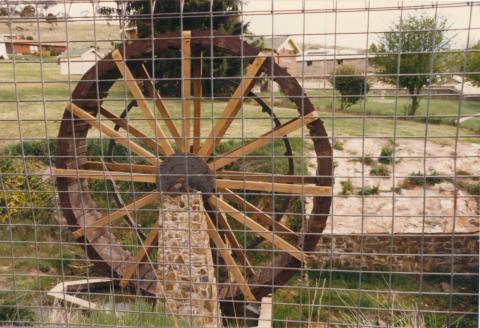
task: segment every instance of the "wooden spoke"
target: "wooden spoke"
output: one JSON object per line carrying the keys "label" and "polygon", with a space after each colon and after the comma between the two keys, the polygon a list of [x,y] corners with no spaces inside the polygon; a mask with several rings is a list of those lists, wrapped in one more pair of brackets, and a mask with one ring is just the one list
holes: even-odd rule
{"label": "wooden spoke", "polygon": [[144,80],[144,85],[146,89],[147,93],[149,97],[154,99],[155,106],[160,114],[164,120],[167,127],[175,141],[175,142],[180,149],[181,143],[181,136],[175,124],[171,118],[162,99],[160,95],[156,89],[155,84],[149,74],[145,66],[142,63],[140,72],[141,78],[145,79]]}
{"label": "wooden spoke", "polygon": [[246,269],[249,275],[254,275],[255,273],[249,260],[246,255],[246,253],[240,244],[231,228],[225,215],[223,212],[217,211],[218,224],[223,233],[231,244],[233,253],[235,254],[240,262]]}
{"label": "wooden spoke", "polygon": [[275,182],[284,183],[312,184],[314,184],[317,182],[317,178],[312,176],[302,176],[286,175],[282,175],[263,173],[248,172],[236,171],[228,171],[223,171],[215,172],[215,176],[222,179],[241,180],[251,180],[267,182],[271,183]]}
{"label": "wooden spoke", "polygon": [[133,174],[126,172],[122,172],[108,171],[108,172],[96,170],[72,169],[68,169],[52,168],[52,175],[56,177],[74,178],[85,179],[103,180],[107,178],[117,181],[141,182],[146,183],[156,183],[156,174],[143,174],[137,173]]}
{"label": "wooden spoke", "polygon": [[112,56],[119,71],[125,80],[128,88],[137,102],[145,117],[148,123],[154,132],[155,136],[159,143],[159,147],[160,151],[163,155],[170,155],[174,153],[173,149],[168,141],[166,136],[155,117],[153,112],[148,102],[145,98],[132,73],[125,63],[121,54],[118,49],[112,52]]}
{"label": "wooden spoke", "polygon": [[182,36],[182,146],[181,148],[182,152],[189,152],[190,138],[190,129],[191,112],[190,108],[191,86],[191,31],[183,31]]}
{"label": "wooden spoke", "polygon": [[115,139],[115,143],[116,142],[122,145],[134,153],[145,158],[147,161],[156,166],[160,165],[160,160],[153,154],[142,147],[136,143],[123,136],[118,132],[103,123],[99,122],[98,119],[93,116],[86,111],[75,105],[76,104],[71,103],[65,108],[76,116],[82,119],[91,126],[96,128],[109,137]]}
{"label": "wooden spoke", "polygon": [[208,233],[211,239],[216,246],[222,257],[227,265],[228,270],[237,283],[240,289],[244,295],[247,300],[252,301],[256,300],[248,285],[246,280],[238,267],[230,253],[228,248],[222,239],[217,230],[215,226],[208,215],[205,213],[205,217],[207,224]]}
{"label": "wooden spoke", "polygon": [[207,157],[212,153],[215,146],[219,143],[237,114],[241,107],[243,97],[253,88],[255,81],[255,76],[258,74],[266,59],[265,55],[255,58],[252,64],[249,65],[241,82],[228,102],[221,115],[216,121],[212,130],[201,147],[198,153],[200,156]]}
{"label": "wooden spoke", "polygon": [[132,164],[126,163],[120,163],[98,162],[90,161],[83,164],[83,168],[87,170],[101,170],[105,167],[110,171],[125,172],[130,173],[153,174],[158,174],[158,167],[151,165]]}
{"label": "wooden spoke", "polygon": [[98,228],[106,226],[106,225],[115,221],[127,214],[131,211],[140,209],[156,201],[160,198],[159,193],[153,192],[135,201],[124,207],[106,215],[89,225],[78,229],[73,232],[73,236],[76,238],[80,238],[88,233],[88,231],[94,230]]}
{"label": "wooden spoke", "polygon": [[192,152],[196,153],[200,150],[201,127],[201,113],[202,91],[202,79],[201,81],[202,73],[202,54],[200,54],[200,59],[196,60],[193,69],[193,75],[195,79],[193,83],[194,95],[194,110],[193,133],[193,147]]}
{"label": "wooden spoke", "polygon": [[159,146],[154,140],[150,138],[142,132],[129,124],[128,120],[117,117],[117,116],[103,107],[100,107],[100,114],[125,130],[129,134],[141,139],[145,143],[151,147],[151,148],[155,149]]}
{"label": "wooden spoke", "polygon": [[310,123],[318,118],[318,114],[314,111],[300,118],[294,119],[252,141],[249,142],[242,146],[237,148],[232,151],[217,158],[209,164],[210,169],[214,170],[218,170],[242,157],[247,155],[264,146],[273,142],[276,138],[280,138],[302,127],[302,126]]}
{"label": "wooden spoke", "polygon": [[248,212],[252,213],[252,219],[256,220],[265,227],[270,229],[279,236],[287,240],[292,241],[290,240],[296,241],[297,239],[296,233],[286,226],[281,223],[276,221],[271,217],[261,210],[235,193],[228,189],[222,189],[221,191],[223,196],[226,200],[236,204],[241,208],[243,208]]}
{"label": "wooden spoke", "polygon": [[158,224],[156,224],[147,236],[146,240],[143,243],[141,247],[131,263],[130,262],[119,284],[123,288],[125,288],[137,269],[138,265],[142,262],[145,256],[151,252],[154,248],[153,244],[158,240],[159,231],[158,230]]}
{"label": "wooden spoke", "polygon": [[247,180],[216,179],[216,188],[225,188],[241,190],[248,190],[265,192],[276,193],[297,194],[301,195],[324,196],[331,196],[331,187],[317,186],[318,185],[300,184],[270,183],[259,181]]}
{"label": "wooden spoke", "polygon": [[276,247],[282,250],[288,252],[292,256],[305,263],[309,259],[303,253],[303,252],[279,236],[270,231],[243,213],[239,211],[221,199],[215,196],[211,196],[208,201],[211,206],[218,209],[220,211],[222,211],[237,221],[253,231],[253,232],[266,240],[271,243]]}

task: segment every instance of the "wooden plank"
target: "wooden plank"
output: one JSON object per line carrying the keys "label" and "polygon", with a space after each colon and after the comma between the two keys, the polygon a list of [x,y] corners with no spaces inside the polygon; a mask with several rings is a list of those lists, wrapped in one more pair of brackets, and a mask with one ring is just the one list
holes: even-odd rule
{"label": "wooden plank", "polygon": [[158,223],[152,229],[148,234],[146,239],[143,243],[137,254],[135,256],[133,262],[129,263],[124,275],[123,275],[121,280],[119,284],[122,288],[125,288],[136,271],[139,264],[143,261],[144,257],[152,251],[155,246],[151,246],[155,243],[159,236]]}
{"label": "wooden plank", "polygon": [[134,164],[124,163],[101,162],[91,161],[87,161],[83,166],[84,169],[91,170],[103,170],[104,166],[110,171],[134,173],[158,174],[158,167],[151,165]]}
{"label": "wooden plank", "polygon": [[248,180],[215,179],[216,188],[225,188],[241,190],[247,190],[267,192],[292,194],[316,196],[326,196],[331,197],[332,192],[331,187],[304,184],[300,184],[270,183],[260,181]]}
{"label": "wooden plank", "polygon": [[207,223],[208,233],[210,237],[216,246],[222,257],[227,265],[227,268],[236,282],[247,300],[251,301],[255,301],[256,299],[249,287],[246,280],[239,269],[230,253],[228,248],[218,233],[215,226],[208,215],[205,213],[205,218]]}
{"label": "wooden plank", "polygon": [[230,243],[233,252],[237,257],[240,262],[245,268],[249,275],[254,275],[255,272],[246,254],[246,249],[242,248],[234,233],[231,228],[225,215],[225,214],[220,211],[217,211],[218,224],[221,231],[226,237]]}
{"label": "wooden plank", "polygon": [[161,96],[156,89],[155,84],[149,74],[145,66],[143,64],[141,65],[142,69],[140,71],[141,76],[144,80],[144,84],[149,97],[153,98],[155,106],[160,114],[164,120],[167,127],[176,144],[180,149],[181,143],[181,136],[175,124],[171,118],[169,114],[163,101]]}
{"label": "wooden plank", "polygon": [[218,178],[234,180],[251,180],[267,182],[271,183],[275,182],[284,183],[315,184],[317,183],[317,178],[313,176],[284,175],[276,174],[248,172],[238,171],[233,171],[224,170],[215,172],[215,177]]}
{"label": "wooden plank", "polygon": [[102,106],[99,113],[126,131],[128,131],[128,134],[136,137],[141,139],[141,141],[145,143],[151,147],[151,148],[156,149],[158,145],[154,140],[150,138],[142,132],[129,124],[127,120],[118,117],[114,114]]}
{"label": "wooden plank", "polygon": [[108,171],[108,176],[105,171],[76,169],[66,169],[52,168],[52,175],[56,177],[74,178],[83,179],[93,179],[104,180],[108,178],[117,181],[139,182],[152,183],[156,183],[156,175],[152,174],[141,174],[137,173],[133,174],[125,172],[118,172]]}
{"label": "wooden plank", "polygon": [[191,71],[191,31],[183,31],[182,36],[182,142],[182,146],[181,148],[182,152],[190,152],[190,135],[191,129],[190,125],[191,117]]}
{"label": "wooden plank", "polygon": [[232,191],[228,189],[221,189],[222,195],[226,200],[234,203],[240,207],[240,209],[245,209],[246,212],[252,213],[252,219],[256,220],[265,227],[270,229],[281,237],[288,241],[296,241],[297,237],[296,233],[286,226],[281,223],[276,221],[271,217],[261,210]]}
{"label": "wooden plank", "polygon": [[210,169],[216,171],[242,157],[246,156],[251,153],[260,148],[271,143],[276,139],[281,138],[290,133],[312,122],[318,118],[318,114],[314,111],[302,117],[290,121],[264,134],[258,138],[249,142],[242,146],[235,149],[234,150],[222,155],[209,164]]}
{"label": "wooden plank", "polygon": [[88,226],[84,227],[78,229],[73,232],[73,236],[77,239],[85,235],[90,231],[98,228],[103,227],[121,218],[125,215],[132,211],[142,208],[154,202],[160,198],[159,193],[155,192],[154,193],[146,195],[124,207],[113,212],[109,213]]}
{"label": "wooden plank", "polygon": [[155,139],[158,140],[160,152],[164,155],[170,155],[174,153],[174,151],[167,138],[163,130],[156,119],[152,110],[148,102],[145,98],[131,71],[125,63],[119,49],[112,51],[112,56],[119,71],[125,80],[128,88],[137,102],[151,128],[155,134]]}
{"label": "wooden plank", "polygon": [[235,118],[242,105],[242,99],[253,87],[256,80],[255,79],[256,75],[258,74],[266,59],[266,56],[259,56],[248,66],[245,74],[241,82],[228,102],[219,118],[217,118],[213,128],[198,152],[199,155],[203,157],[207,157],[213,152],[214,146],[218,144]]}
{"label": "wooden plank", "polygon": [[231,217],[251,230],[256,234],[272,244],[279,249],[288,252],[292,256],[305,263],[308,259],[301,250],[289,243],[284,239],[265,228],[263,226],[256,222],[248,216],[242,213],[221,199],[215,196],[211,196],[208,201],[210,205],[222,211]]}
{"label": "wooden plank", "polygon": [[194,95],[194,110],[193,133],[193,145],[192,152],[196,153],[200,150],[201,132],[201,113],[202,91],[202,79],[201,81],[203,65],[202,55],[200,53],[200,58],[196,60],[193,69],[193,76],[195,79],[193,83]]}
{"label": "wooden plank", "polygon": [[87,123],[91,126],[96,128],[109,137],[114,139],[118,143],[122,145],[134,153],[145,158],[147,161],[156,166],[158,166],[161,162],[156,156],[142,147],[108,126],[101,122],[96,118],[86,111],[72,103],[65,108],[79,118],[83,119]]}

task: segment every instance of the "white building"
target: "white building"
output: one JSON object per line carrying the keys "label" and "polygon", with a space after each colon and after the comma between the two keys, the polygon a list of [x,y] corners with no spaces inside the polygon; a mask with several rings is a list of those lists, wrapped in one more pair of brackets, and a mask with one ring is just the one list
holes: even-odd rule
{"label": "white building", "polygon": [[7,59],[9,58],[7,52],[6,45],[2,36],[0,36],[0,59]]}
{"label": "white building", "polygon": [[89,48],[87,49],[74,49],[66,51],[57,57],[57,61],[60,66],[60,73],[63,75],[74,74],[83,75],[98,61],[104,57],[104,55],[93,48]]}

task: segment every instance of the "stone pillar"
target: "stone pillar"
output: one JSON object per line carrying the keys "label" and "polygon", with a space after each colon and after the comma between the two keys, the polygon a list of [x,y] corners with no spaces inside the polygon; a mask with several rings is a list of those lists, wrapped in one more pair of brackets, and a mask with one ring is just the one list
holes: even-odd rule
{"label": "stone pillar", "polygon": [[219,312],[215,274],[207,229],[206,221],[202,198],[200,193],[184,193],[178,196],[163,196],[160,207],[159,224],[158,274],[157,293],[159,303],[164,302],[166,312],[180,320],[193,321],[193,326],[204,327],[221,327],[221,319]]}

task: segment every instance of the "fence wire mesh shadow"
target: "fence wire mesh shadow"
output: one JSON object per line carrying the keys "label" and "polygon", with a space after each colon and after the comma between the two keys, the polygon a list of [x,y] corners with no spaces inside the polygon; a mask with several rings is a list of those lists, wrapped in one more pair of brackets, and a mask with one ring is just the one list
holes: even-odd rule
{"label": "fence wire mesh shadow", "polygon": [[0,326],[217,327],[478,327],[478,299],[480,192],[480,22],[480,3],[451,1],[357,2],[350,1],[198,0],[172,1],[14,1],[0,2]]}

